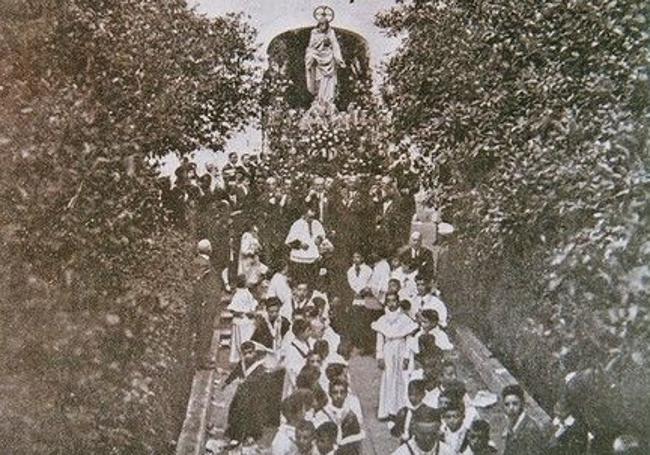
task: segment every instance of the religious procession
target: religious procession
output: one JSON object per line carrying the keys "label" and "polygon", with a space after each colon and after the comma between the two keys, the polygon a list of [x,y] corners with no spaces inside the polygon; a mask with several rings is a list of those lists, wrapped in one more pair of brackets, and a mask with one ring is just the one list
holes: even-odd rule
{"label": "religious procession", "polygon": [[[396,453],[426,453],[438,446],[441,454],[496,453],[489,440],[489,424],[480,417],[455,369],[453,344],[446,329],[453,322],[435,284],[441,250],[435,237],[445,224],[426,219],[437,228],[423,245],[423,232],[411,229],[418,219],[415,197],[407,188],[400,188],[392,175],[373,176],[368,183],[357,176],[346,176],[339,182],[313,175],[306,192],[289,194],[278,187],[276,176],[260,177],[257,167],[233,161],[229,163],[248,176],[256,175],[241,194],[257,194],[233,207],[239,220],[227,235],[208,236],[198,243],[199,263],[204,265],[197,286],[204,287],[207,280],[217,281],[231,297],[226,309],[233,314],[228,360],[232,369],[220,387],[238,386],[229,404],[226,440],[229,445],[255,445],[269,428],[276,431],[271,443],[271,454],[360,453],[365,436],[363,411],[355,390],[359,385],[348,368],[352,356],[372,356],[381,375],[376,419],[385,423],[387,431],[403,444]],[[212,269],[215,242],[225,250],[218,255],[228,259]],[[208,343],[201,343],[203,368],[215,368],[205,356]],[[236,200],[234,187],[224,193],[221,202]],[[513,395],[523,403],[523,391],[514,388]],[[199,318],[209,322],[215,316],[208,311]],[[446,431],[446,442],[438,441],[439,431]],[[202,197],[216,197],[211,192]]]}
{"label": "religious procession", "polygon": [[0,200],[0,320],[0,390],[0,454],[291,455],[650,455],[650,159],[650,64],[647,2],[636,0],[551,1],[523,0],[117,0],[17,1],[0,1]]}
{"label": "religious procession", "polygon": [[[205,238],[197,245],[204,276],[213,276],[230,297],[226,309],[231,316],[228,362],[230,372],[220,385],[221,390],[236,387],[229,402],[225,429],[221,439],[211,439],[206,446],[209,453],[268,453],[273,455],[350,454],[372,453],[462,455],[520,455],[608,453],[611,435],[590,429],[569,391],[556,395],[551,430],[528,414],[526,393],[519,384],[506,384],[499,390],[473,387],[472,394],[458,364],[463,362],[455,345],[454,309],[448,307],[437,283],[446,262],[444,238],[455,231],[433,204],[433,189],[423,181],[421,157],[412,153],[388,153],[383,159],[339,159],[340,169],[320,175],[316,160],[303,173],[283,172],[274,155],[263,157],[231,153],[222,170],[202,175],[199,212],[208,213],[213,204],[223,205],[220,217],[228,220],[218,233],[213,231],[214,218],[197,229]],[[297,125],[305,136],[315,128],[335,128],[342,115],[336,105],[340,76],[347,66],[333,26],[334,10],[321,6],[313,12],[318,24],[311,29],[304,57],[305,79],[312,101]],[[379,382],[368,404],[367,377],[357,378],[355,364],[362,358],[374,359]],[[214,309],[198,317],[209,324],[198,352],[204,368],[215,368],[206,355]],[[372,422],[376,439],[377,425],[394,440],[385,443],[369,442],[368,420]],[[176,187],[184,199],[182,183],[189,181],[186,166],[177,168]],[[501,402],[506,419],[495,418],[494,406]],[[571,391],[575,373],[567,375],[565,389]],[[615,445],[635,444],[616,439]],[[332,161],[333,155],[323,155],[324,161]]]}

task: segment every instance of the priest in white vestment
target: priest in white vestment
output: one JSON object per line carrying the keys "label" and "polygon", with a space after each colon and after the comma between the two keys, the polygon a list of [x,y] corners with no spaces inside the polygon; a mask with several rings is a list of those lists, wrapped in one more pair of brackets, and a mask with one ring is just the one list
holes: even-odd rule
{"label": "priest in white vestment", "polygon": [[407,404],[407,379],[402,368],[402,361],[407,351],[407,337],[417,330],[418,326],[409,316],[399,310],[399,303],[397,295],[389,292],[386,296],[386,314],[373,323],[371,327],[377,334],[376,358],[382,371],[378,412],[378,416],[380,420],[395,416]]}
{"label": "priest in white vestment", "polygon": [[320,256],[319,245],[326,236],[323,226],[318,220],[314,218],[315,214],[313,208],[307,207],[304,211],[303,216],[294,222],[291,227],[286,239],[285,244],[291,248],[290,255],[290,262],[291,276],[295,283],[306,283],[313,289],[318,273]]}

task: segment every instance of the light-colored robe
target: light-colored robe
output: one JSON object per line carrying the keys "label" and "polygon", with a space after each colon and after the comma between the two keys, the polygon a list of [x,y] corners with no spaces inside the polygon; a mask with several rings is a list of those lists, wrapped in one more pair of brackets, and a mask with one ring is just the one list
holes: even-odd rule
{"label": "light-colored robe", "polygon": [[407,379],[401,365],[407,349],[407,337],[417,328],[417,324],[411,320],[408,316],[397,309],[396,311],[388,312],[371,325],[372,329],[377,332],[376,358],[384,360],[385,366],[381,377],[378,418],[383,419],[396,414],[407,404]]}
{"label": "light-colored robe", "polygon": [[282,397],[284,399],[293,393],[296,389],[296,381],[300,372],[306,363],[307,356],[311,350],[310,345],[295,338],[285,347],[282,359],[282,363],[285,369],[285,376]]}
{"label": "light-colored robe", "polygon": [[308,223],[305,219],[301,218],[293,223],[285,241],[287,245],[297,240],[307,245],[307,249],[297,248],[291,249],[290,256],[290,260],[297,263],[310,264],[316,261],[320,258],[320,253],[316,241],[317,237],[325,238],[326,236],[323,226],[317,219],[311,220],[311,234]]}
{"label": "light-colored robe", "polygon": [[275,273],[270,281],[267,293],[267,297],[276,297],[281,301],[282,305],[280,309],[280,315],[291,321],[292,319],[292,303],[293,293],[288,281],[288,277],[281,273]]}
{"label": "light-colored robe", "polygon": [[344,65],[341,51],[339,43],[333,28],[330,27],[324,32],[317,27],[311,30],[310,39],[305,56],[306,80],[308,90],[316,99],[319,104],[333,104],[336,93],[337,81],[337,67]]}
{"label": "light-colored robe", "polygon": [[245,315],[255,312],[258,303],[248,289],[238,288],[235,292],[227,309],[234,313],[232,324],[229,362],[236,363],[241,360],[241,344],[246,341],[250,340],[255,330],[255,320]]}

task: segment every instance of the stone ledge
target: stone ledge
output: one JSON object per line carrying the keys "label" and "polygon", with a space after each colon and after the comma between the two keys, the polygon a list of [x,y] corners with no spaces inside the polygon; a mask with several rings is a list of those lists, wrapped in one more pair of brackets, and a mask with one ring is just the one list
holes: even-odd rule
{"label": "stone ledge", "polygon": [[[212,395],[215,370],[198,370],[195,374],[193,380],[185,418],[178,440],[175,453],[177,455],[203,455],[206,439],[208,409]],[[216,329],[213,334],[211,345],[211,359],[214,360],[219,347],[220,335],[220,331]]]}
{"label": "stone ledge", "polygon": [[[499,394],[504,387],[511,384],[519,384],[515,378],[474,334],[469,328],[461,326],[456,329],[456,343],[458,347],[462,352],[473,364],[482,379],[491,391]],[[551,426],[552,419],[529,394],[525,391],[526,411],[531,418],[536,422],[541,429],[546,430]]]}

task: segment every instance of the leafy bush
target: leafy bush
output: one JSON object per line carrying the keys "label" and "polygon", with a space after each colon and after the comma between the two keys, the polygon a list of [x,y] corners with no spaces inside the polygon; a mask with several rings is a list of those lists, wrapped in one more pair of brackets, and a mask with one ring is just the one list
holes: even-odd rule
{"label": "leafy bush", "polygon": [[209,19],[197,15],[181,0],[94,1],[74,0],[63,2],[41,0],[29,2],[0,2],[0,159],[1,193],[0,234],[3,245],[0,309],[3,320],[1,360],[10,367],[1,381],[11,392],[3,402],[0,440],[15,453],[168,453],[179,430],[192,371],[187,302],[191,282],[187,267],[195,253],[192,232],[175,233],[162,204],[155,159],[170,152],[186,154],[201,146],[218,147],[256,111],[257,71],[253,57],[254,31],[237,16]]}
{"label": "leafy bush", "polygon": [[[549,400],[565,372],[588,367],[596,369],[627,394],[627,417],[648,416],[648,389],[650,315],[648,307],[650,285],[648,263],[648,138],[649,90],[648,73],[648,3],[636,0],[554,1],[491,1],[455,0],[404,3],[379,16],[377,21],[391,33],[406,37],[403,46],[388,65],[384,95],[393,108],[394,127],[410,137],[432,158],[431,180],[440,184],[442,197],[437,202],[460,233],[451,246],[447,296],[474,317],[474,325],[485,333],[529,381],[530,386]],[[477,307],[489,315],[479,324]]]}
{"label": "leafy bush", "polygon": [[188,153],[200,146],[218,146],[255,111],[256,88],[251,29],[235,16],[211,20],[195,15],[182,0],[139,1],[126,3],[114,1],[87,2],[80,0],[60,5],[56,2],[31,2],[40,6],[37,16],[3,18],[4,43],[0,71],[4,82],[0,89],[4,101],[0,113],[3,155],[3,180],[9,184],[3,188],[3,222],[14,224],[15,238],[25,258],[51,272],[64,263],[73,269],[105,270],[107,281],[126,265],[121,261],[142,253],[146,240],[164,220],[157,204],[158,190],[149,158],[162,156],[169,152]]}

